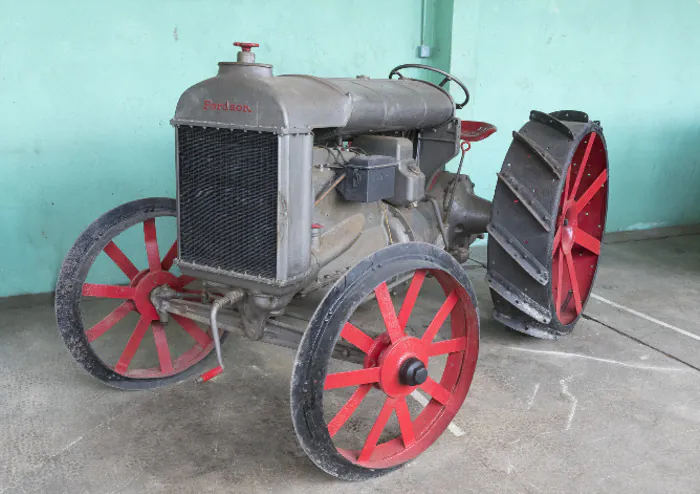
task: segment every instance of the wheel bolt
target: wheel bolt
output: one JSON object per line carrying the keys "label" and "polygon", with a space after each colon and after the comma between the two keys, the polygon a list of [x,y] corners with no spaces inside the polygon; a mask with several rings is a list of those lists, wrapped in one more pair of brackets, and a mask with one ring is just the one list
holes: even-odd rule
{"label": "wheel bolt", "polygon": [[423,384],[427,379],[428,375],[428,371],[424,364],[417,358],[413,357],[406,360],[401,366],[399,374],[399,379],[402,384],[410,386],[415,386]]}

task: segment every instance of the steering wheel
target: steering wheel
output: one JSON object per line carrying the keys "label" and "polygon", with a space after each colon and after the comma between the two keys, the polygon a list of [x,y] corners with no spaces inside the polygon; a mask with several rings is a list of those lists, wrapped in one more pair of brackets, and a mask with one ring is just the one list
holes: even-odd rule
{"label": "steering wheel", "polygon": [[470,96],[469,92],[464,83],[452,75],[440,69],[424,64],[403,64],[392,69],[389,75],[389,79],[392,79],[394,75],[398,75],[399,79],[404,79],[404,76],[399,72],[403,69],[408,68],[414,68],[428,70],[444,76],[443,80],[438,85],[438,87],[443,88],[448,81],[454,81],[464,92],[466,96],[463,102],[455,105],[457,109],[463,108],[469,102]]}

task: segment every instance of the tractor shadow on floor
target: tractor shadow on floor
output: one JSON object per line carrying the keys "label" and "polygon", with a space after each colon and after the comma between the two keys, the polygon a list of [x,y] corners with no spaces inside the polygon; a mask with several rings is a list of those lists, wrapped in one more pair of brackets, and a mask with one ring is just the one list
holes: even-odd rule
{"label": "tractor shadow on floor", "polygon": [[[172,427],[176,424],[177,432],[171,440],[172,447],[163,448],[162,443],[145,455],[141,451],[140,456],[156,456],[156,463],[168,468],[158,474],[172,482],[172,476],[211,476],[234,483],[245,480],[250,483],[250,472],[259,472],[260,481],[268,484],[273,477],[284,483],[285,479],[304,477],[315,483],[334,480],[314,466],[299,445],[292,425],[289,400],[291,370],[295,353],[288,349],[251,342],[237,335],[233,335],[224,346],[224,357],[227,364],[225,373],[214,380],[200,385],[189,382],[183,383],[165,392],[146,407],[141,415],[152,417],[151,427],[167,429],[160,437],[172,436]],[[172,452],[190,464],[183,470],[171,471],[170,467],[178,463],[171,457]]]}

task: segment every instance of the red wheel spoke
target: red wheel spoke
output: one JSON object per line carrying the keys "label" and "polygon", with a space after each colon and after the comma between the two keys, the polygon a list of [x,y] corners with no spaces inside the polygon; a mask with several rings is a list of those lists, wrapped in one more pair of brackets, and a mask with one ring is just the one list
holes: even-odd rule
{"label": "red wheel spoke", "polygon": [[174,314],[171,314],[171,316],[191,337],[197,341],[200,346],[205,347],[214,341],[213,339],[209,334],[204,331],[192,320],[182,316]]}
{"label": "red wheel spoke", "polygon": [[429,356],[431,357],[439,355],[453,353],[465,350],[467,343],[467,337],[461,337],[453,339],[437,342],[429,346]]}
{"label": "red wheel spoke", "polygon": [[426,381],[419,387],[427,393],[434,399],[443,405],[446,405],[449,400],[451,396],[450,392],[440,384],[434,380],[429,376]]}
{"label": "red wheel spoke", "polygon": [[570,197],[575,200],[577,191],[581,181],[583,175],[595,140],[596,134],[592,133],[590,136],[585,152],[578,171],[577,177],[570,194]]}
{"label": "red wheel spoke", "polygon": [[177,239],[166,254],[161,263],[161,266],[164,271],[169,271],[173,264],[173,262],[178,252]]}
{"label": "red wheel spoke", "polygon": [[576,274],[574,262],[571,253],[565,254],[567,263],[568,271],[573,293],[573,297],[577,313],[578,315],[582,310],[582,305],[579,287]]}
{"label": "red wheel spoke", "polygon": [[144,336],[150,325],[150,321],[146,317],[141,317],[132,334],[114,369],[118,373],[125,374],[132,360],[142,341]]}
{"label": "red wheel spoke", "polygon": [[174,365],[174,369],[178,372],[188,368],[196,362],[203,351],[203,348],[197,344],[175,359]]}
{"label": "red wheel spoke", "polygon": [[333,437],[342,427],[354,412],[372,388],[372,386],[368,384],[359,386],[347,402],[329,423],[328,426],[328,430],[331,437]]}
{"label": "red wheel spoke", "polygon": [[85,283],[82,289],[82,293],[84,296],[119,299],[132,299],[134,296],[134,289],[128,286],[95,284]]}
{"label": "red wheel spoke", "polygon": [[380,373],[380,367],[371,367],[352,371],[336,373],[327,375],[324,385],[324,389],[326,390],[359,385],[366,384],[375,383],[379,381]]}
{"label": "red wheel spoke", "polygon": [[581,196],[576,203],[576,211],[580,213],[583,209],[590,201],[593,197],[603,186],[607,180],[607,170],[603,170],[601,173],[590,186]]}
{"label": "red wheel spoke", "polygon": [[555,255],[561,243],[562,233],[562,226],[559,226],[556,231],[553,242],[553,246],[552,250],[553,256]]}
{"label": "red wheel spoke", "polygon": [[89,343],[98,338],[111,328],[129,313],[134,310],[135,306],[132,301],[125,301],[94,326],[85,332]]}
{"label": "red wheel spoke", "polygon": [[598,256],[600,253],[601,244],[600,240],[590,235],[586,232],[580,228],[576,228],[574,235],[574,239],[575,243],[585,248]]}
{"label": "red wheel spoke", "polygon": [[160,322],[153,322],[152,325],[153,334],[162,373],[168,374],[173,372],[173,365],[171,356],[167,341],[166,335],[163,326]]}
{"label": "red wheel spoke", "polygon": [[155,219],[151,218],[144,222],[144,237],[149,267],[150,271],[153,272],[161,271],[161,263],[157,240]]}
{"label": "red wheel spoke", "polygon": [[404,330],[409,319],[427,272],[424,270],[419,270],[415,272],[404,299],[400,310],[398,316],[399,325],[402,330]]}
{"label": "red wheel spoke", "polygon": [[183,275],[178,278],[181,283],[183,287],[188,285],[197,280],[197,278],[189,276]]}
{"label": "red wheel spoke", "polygon": [[137,275],[139,271],[132,262],[114,242],[111,240],[103,250],[129,279],[132,280]]}
{"label": "red wheel spoke", "polygon": [[373,339],[361,330],[349,322],[345,324],[341,333],[341,337],[361,350],[365,353],[368,353],[373,343]]}
{"label": "red wheel spoke", "polygon": [[394,409],[395,403],[395,399],[391,398],[387,398],[382,409],[373,426],[366,440],[358,459],[359,462],[368,461],[376,447],[378,441]]}
{"label": "red wheel spoke", "polygon": [[405,398],[400,398],[396,403],[395,408],[397,417],[401,431],[402,439],[405,448],[409,447],[415,443],[415,435],[410,413]]}
{"label": "red wheel spoke", "polygon": [[386,283],[383,283],[378,286],[374,290],[385,325],[391,341],[395,342],[402,338],[405,334],[398,321],[392,300]]}
{"label": "red wheel spoke", "polygon": [[442,326],[455,305],[459,297],[455,289],[449,295],[428,327],[422,338],[423,343],[427,344],[431,342]]}
{"label": "red wheel spoke", "polygon": [[557,273],[557,286],[556,307],[557,315],[563,310],[562,305],[563,282],[563,275],[564,255],[561,249],[558,254]]}

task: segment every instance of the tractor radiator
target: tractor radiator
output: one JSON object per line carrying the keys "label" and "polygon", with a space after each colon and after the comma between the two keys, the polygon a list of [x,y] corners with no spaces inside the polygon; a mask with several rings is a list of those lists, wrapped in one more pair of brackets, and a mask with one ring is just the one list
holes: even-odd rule
{"label": "tractor radiator", "polygon": [[268,279],[277,278],[277,205],[278,183],[278,137],[274,133],[184,126],[177,127],[178,175],[179,260],[187,263],[221,271]]}

